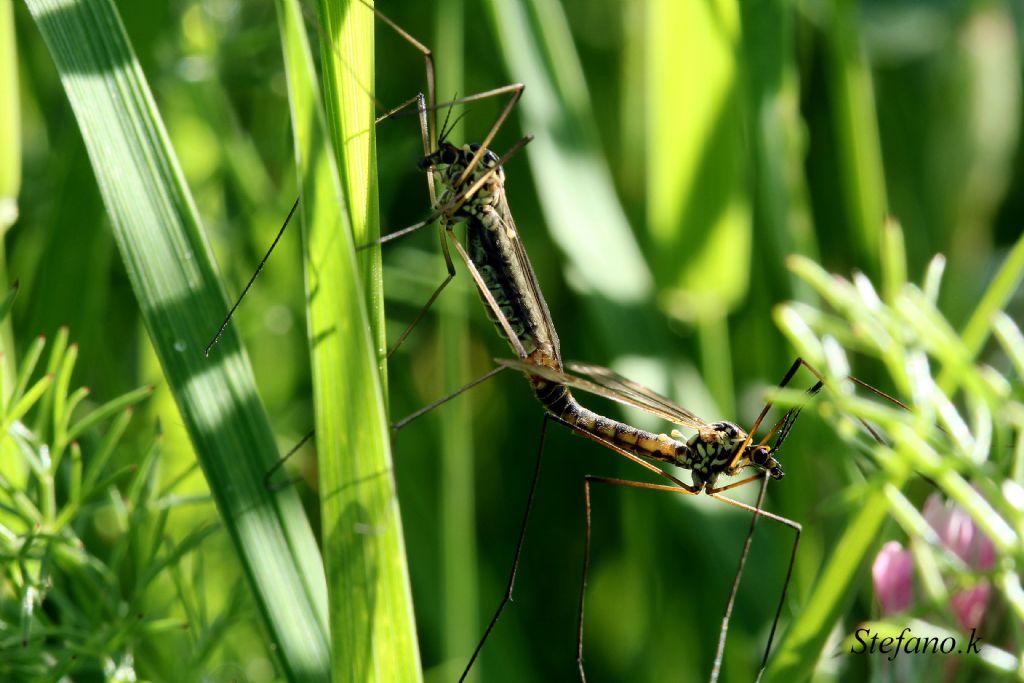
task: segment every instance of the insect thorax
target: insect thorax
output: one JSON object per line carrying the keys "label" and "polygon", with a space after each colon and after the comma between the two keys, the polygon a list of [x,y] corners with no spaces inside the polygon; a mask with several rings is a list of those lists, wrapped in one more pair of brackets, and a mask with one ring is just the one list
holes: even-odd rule
{"label": "insect thorax", "polygon": [[[493,214],[489,209],[502,200],[504,180],[504,170],[498,165],[499,159],[491,150],[484,150],[477,163],[463,181],[459,181],[481,147],[476,144],[465,144],[460,148],[448,143],[443,143],[439,150],[424,160],[440,172],[443,189],[439,201],[440,207],[452,207],[446,214],[446,219],[457,222],[463,221],[474,217],[492,224],[486,227],[493,227]],[[462,195],[471,188],[484,176],[488,176],[481,187],[459,205]]]}
{"label": "insect thorax", "polygon": [[690,449],[689,462],[694,484],[699,487],[703,486],[714,487],[718,477],[723,474],[734,474],[734,471],[729,471],[736,452],[748,435],[734,423],[722,421],[711,424],[711,429],[701,430],[687,441],[687,445]]}

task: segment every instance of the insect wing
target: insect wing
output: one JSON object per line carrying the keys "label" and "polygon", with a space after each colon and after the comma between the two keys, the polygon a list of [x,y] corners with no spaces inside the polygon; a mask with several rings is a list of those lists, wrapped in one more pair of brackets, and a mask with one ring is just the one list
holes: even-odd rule
{"label": "insect wing", "polygon": [[587,363],[568,361],[565,366],[571,371],[587,377],[606,388],[630,397],[637,406],[649,411],[656,408],[657,414],[672,415],[668,419],[677,424],[700,430],[711,428],[709,424],[690,411],[651,389],[628,378],[608,368]]}
{"label": "insect wing", "polygon": [[[520,360],[506,359],[495,359],[498,364],[517,370],[527,374],[606,398],[644,411],[670,422],[693,429],[701,430],[708,429],[709,425],[681,407],[638,384],[631,383],[645,391],[624,391],[618,386],[610,387],[596,381],[543,366]],[[590,369],[596,368],[613,372],[597,366],[584,366]],[[599,375],[593,378],[599,379]]]}
{"label": "insect wing", "polygon": [[[551,321],[551,316],[547,304],[540,291],[539,283],[533,270],[532,265],[521,242],[519,234],[503,194],[497,206],[501,224],[501,229],[506,231],[507,236],[513,243],[513,247],[526,281],[534,298],[543,309],[543,316],[546,321]],[[560,360],[560,346],[557,334],[553,324],[548,325],[547,334],[553,345],[556,357]]]}

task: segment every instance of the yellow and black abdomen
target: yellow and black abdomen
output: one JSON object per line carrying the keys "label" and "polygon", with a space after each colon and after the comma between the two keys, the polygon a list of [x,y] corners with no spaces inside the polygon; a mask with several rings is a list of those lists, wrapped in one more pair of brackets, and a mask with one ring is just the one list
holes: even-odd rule
{"label": "yellow and black abdomen", "polygon": [[691,467],[691,450],[687,444],[664,434],[656,434],[598,414],[580,405],[566,386],[531,376],[531,382],[536,396],[550,413],[574,428],[598,437],[628,452],[642,457],[669,463],[687,469]]}

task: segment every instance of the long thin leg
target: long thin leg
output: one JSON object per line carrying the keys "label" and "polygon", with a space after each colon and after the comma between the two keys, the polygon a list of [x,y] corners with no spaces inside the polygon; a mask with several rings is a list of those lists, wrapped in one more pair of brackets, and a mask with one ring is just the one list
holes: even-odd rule
{"label": "long thin leg", "polygon": [[539,478],[549,416],[545,414],[542,426],[540,441],[526,505],[513,557],[509,578],[505,592],[463,672],[459,679],[460,683],[464,681],[496,624],[503,610],[512,597],[515,581],[531,510],[534,502],[536,490]]}
{"label": "long thin leg", "polygon": [[[720,668],[729,621],[748,554],[755,523],[760,516],[792,528],[795,533],[793,548],[775,617],[761,666],[766,664],[791,577],[800,535],[801,527],[797,522],[761,509],[767,479],[763,479],[762,489],[755,507],[715,494],[711,497],[752,513],[753,517],[744,545],[721,627],[715,661],[711,675],[711,682],[716,681]],[[590,483],[602,483],[627,487],[690,495],[700,493],[690,488],[587,475],[584,480],[586,519],[585,554],[578,612],[577,651],[577,663],[581,681],[586,682],[582,650],[584,604],[586,583],[589,567],[591,536],[591,518]]]}
{"label": "long thin leg", "polygon": [[282,483],[278,484],[273,483],[272,478],[301,447],[314,436],[315,430],[310,430],[307,434],[275,463],[264,475],[264,486],[266,490],[273,492],[283,489],[297,482],[298,478],[292,478]]}
{"label": "long thin leg", "polygon": [[[498,366],[484,375],[477,378],[448,394],[396,422],[390,425],[394,434],[413,421],[467,391],[499,374],[508,368],[504,366]],[[314,436],[315,430],[311,430],[294,446],[277,461],[264,475],[264,484],[268,491],[276,491],[295,483],[296,479],[292,479],[280,484],[275,484],[270,480],[298,450]]]}
{"label": "long thin leg", "polygon": [[412,413],[392,424],[392,431],[397,432],[418,418],[442,405],[452,399],[480,384],[492,378],[507,368],[504,366],[498,366],[482,376],[475,379],[456,390],[436,400]]}
{"label": "long thin leg", "polygon": [[[388,350],[385,358],[390,358],[394,352],[398,349],[422,318],[432,306],[441,293],[455,277],[456,271],[445,237],[446,230],[443,224],[439,231],[439,238],[441,250],[447,273],[444,279],[436,288],[411,321]],[[430,191],[433,196],[433,185],[431,184]]]}
{"label": "long thin leg", "polygon": [[[708,494],[715,499],[752,513],[755,521],[759,517],[764,517],[794,529],[795,538],[786,577],[769,640],[762,663],[762,668],[767,660],[776,629],[777,621],[781,612],[795,560],[800,533],[802,528],[799,523],[784,517],[766,511],[760,508],[760,499],[757,508],[718,494],[723,491],[743,485],[761,477],[757,475],[718,489],[707,490]],[[689,494],[699,493],[699,489],[682,481],[604,438],[585,431],[557,416],[551,416],[552,419],[564,425],[573,431],[600,444],[652,472],[672,482],[672,486],[639,482],[624,483],[627,480],[614,480],[630,487]],[[578,644],[578,657],[581,680],[585,680],[582,667],[582,640]],[[729,598],[730,603],[735,600],[735,592]],[[582,601],[579,613],[582,621]],[[581,640],[582,625],[578,636]],[[791,377],[792,373],[786,373]]]}
{"label": "long thin leg", "polygon": [[[270,246],[262,258],[250,279],[222,322],[217,331],[204,350],[204,355],[208,357],[212,349],[216,345],[232,318],[236,310],[256,280],[284,233],[298,207],[301,197],[297,197],[287,216]],[[391,117],[415,103],[419,105],[418,109],[423,113],[427,110],[422,95],[417,95],[398,106],[377,119],[377,123]],[[414,231],[433,222],[440,214],[436,212],[426,220],[404,229],[397,234],[388,235],[374,243],[380,243]],[[450,258],[448,258],[449,276],[443,284],[438,287],[427,306],[435,299],[454,274]],[[388,352],[387,357],[398,347],[411,330],[422,314],[422,312],[403,334],[398,341]],[[432,179],[428,182],[432,207],[436,202],[434,195],[434,188]],[[424,146],[428,144],[426,137],[425,120],[421,125],[424,131]]]}
{"label": "long thin leg", "polygon": [[[427,128],[432,132],[436,131],[436,75],[432,52],[429,48],[391,20],[391,19],[364,0],[363,4],[373,11],[375,16],[424,56],[427,85],[427,109],[430,113],[430,124]],[[427,152],[436,147],[436,140],[431,138],[427,141],[429,145]]]}
{"label": "long thin leg", "polygon": [[[712,670],[709,679],[710,683],[716,683],[720,672],[730,620],[752,542],[757,521],[759,517],[767,487],[769,476],[765,472],[761,477],[762,483],[755,506],[755,511],[751,518],[751,522],[744,542],[736,572],[734,577],[726,607],[724,611]],[[773,635],[775,626],[773,622]],[[771,639],[769,639],[769,649]]]}
{"label": "long thin leg", "polygon": [[297,197],[286,218],[282,224],[271,245],[259,263],[255,271],[239,296],[231,308],[215,334],[209,342],[204,351],[204,356],[208,357],[213,346],[216,345],[230,321],[234,313],[262,270],[279,241],[293,216],[299,204],[300,198]]}
{"label": "long thin leg", "polygon": [[[794,529],[794,539],[783,585],[769,637],[761,663],[761,670],[765,667],[769,656],[787,593],[793,570],[802,528],[800,524],[793,520],[766,511],[761,508],[761,499],[763,495],[759,497],[757,507],[753,507],[746,504],[711,492],[712,497],[737,507],[747,510],[755,515],[752,525],[759,516],[772,520]],[[739,584],[735,584],[733,593],[730,597],[730,601],[734,600],[734,596]]]}
{"label": "long thin leg", "polygon": [[514,348],[519,358],[526,358],[527,354],[518,337],[513,331],[509,322],[484,281],[476,266],[455,235],[453,231],[449,230],[448,234],[460,256],[463,260],[481,295],[495,316],[509,342]]}
{"label": "long thin leg", "polygon": [[591,512],[592,508],[590,487],[592,483],[599,483],[645,489],[662,490],[691,495],[697,495],[700,491],[662,485],[591,475],[584,475],[585,538],[584,558],[579,596],[577,619],[577,645],[576,658],[579,676],[582,683],[586,683],[586,678],[583,657],[583,636],[585,599],[587,580],[589,572],[592,534],[592,521]]}

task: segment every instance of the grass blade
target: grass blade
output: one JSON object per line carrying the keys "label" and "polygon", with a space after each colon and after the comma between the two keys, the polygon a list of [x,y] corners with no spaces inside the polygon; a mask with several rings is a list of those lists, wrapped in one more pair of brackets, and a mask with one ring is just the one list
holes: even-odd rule
{"label": "grass blade", "polygon": [[[324,153],[329,143],[300,9],[295,1],[279,0],[278,4],[302,194],[300,209],[303,222],[305,270],[320,484],[323,547],[327,578],[334,681],[420,681],[420,665],[402,532],[391,462],[389,430],[371,320],[380,320],[380,311],[368,317],[363,293],[376,291],[379,270],[370,260],[361,272],[355,256],[355,240],[364,241],[377,227],[373,151],[373,117],[362,84],[372,83],[373,15],[359,2],[320,6],[320,23],[336,43],[323,49],[325,59],[345,61],[325,68],[334,149],[345,169],[342,186],[332,155]],[[368,297],[379,306],[380,296]]]}
{"label": "grass blade", "polygon": [[888,209],[872,77],[858,29],[857,4],[847,0],[832,4],[826,33],[830,91],[836,133],[839,139],[837,146],[839,172],[846,219],[849,223],[849,233],[860,261],[873,276],[879,272],[882,223]]}
{"label": "grass blade", "polygon": [[57,0],[29,0],[28,5],[50,49],[81,130],[122,257],[153,344],[225,524],[239,553],[269,634],[274,641],[286,676],[291,680],[325,680],[328,654],[323,608],[325,584],[317,547],[294,493],[268,494],[261,480],[277,457],[271,432],[257,394],[248,360],[236,333],[229,327],[212,361],[204,359],[201,351],[213,325],[229,307],[213,270],[209,247],[200,231],[199,220],[148,87],[111,1],[87,0],[71,4]]}

